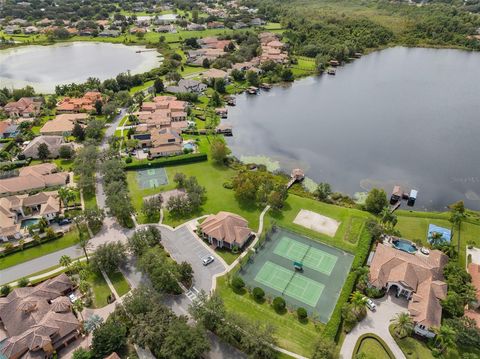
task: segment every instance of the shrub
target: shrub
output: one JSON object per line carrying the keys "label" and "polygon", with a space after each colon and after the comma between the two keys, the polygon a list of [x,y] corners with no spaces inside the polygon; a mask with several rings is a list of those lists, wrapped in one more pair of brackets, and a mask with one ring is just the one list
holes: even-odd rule
{"label": "shrub", "polygon": [[22,277],[24,278],[19,279],[18,282],[18,286],[20,287],[24,287],[28,286],[30,282],[28,278]]}
{"label": "shrub", "polygon": [[175,165],[205,161],[207,160],[207,154],[203,153],[193,153],[195,154],[179,155],[177,156],[160,158],[152,160],[143,160],[133,163],[126,164],[125,168],[128,170],[132,170],[165,166]]}
{"label": "shrub", "polygon": [[236,276],[232,278],[231,284],[234,289],[238,291],[242,290],[245,286],[245,284],[242,278],[238,276]]}
{"label": "shrub", "polygon": [[280,313],[284,311],[286,307],[286,303],[283,297],[275,297],[272,303],[273,307],[277,313]]}
{"label": "shrub", "polygon": [[0,289],[0,295],[3,296],[7,296],[10,292],[11,291],[11,287],[7,284],[3,286]]}
{"label": "shrub", "polygon": [[346,280],[342,291],[339,297],[336,305],[330,319],[326,325],[322,335],[332,340],[335,340],[341,323],[342,317],[341,318],[343,305],[346,304],[352,292],[355,285],[356,279],[356,274],[352,271],[348,276]]}
{"label": "shrub", "polygon": [[125,163],[128,164],[132,163],[133,161],[132,157],[128,156],[130,157],[128,157],[125,159]]}
{"label": "shrub", "polygon": [[259,287],[255,287],[252,292],[252,294],[255,300],[258,301],[262,301],[264,299],[265,295],[265,293],[263,289]]}
{"label": "shrub", "polygon": [[301,307],[300,306],[297,310],[297,316],[300,321],[302,321],[306,319],[308,315],[308,314],[305,308]]}

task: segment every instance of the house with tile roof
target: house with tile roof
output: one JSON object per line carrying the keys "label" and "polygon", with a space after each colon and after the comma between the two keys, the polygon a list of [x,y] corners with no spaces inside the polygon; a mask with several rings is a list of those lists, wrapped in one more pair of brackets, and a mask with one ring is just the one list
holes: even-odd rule
{"label": "house with tile roof", "polygon": [[449,258],[439,250],[432,250],[429,255],[407,253],[380,243],[376,248],[370,266],[370,284],[379,289],[384,289],[388,292],[392,289],[398,297],[403,297],[408,300],[408,310],[415,324],[414,330],[416,334],[430,338],[435,336],[432,328],[441,326],[442,308],[440,301],[446,297],[447,291],[447,286],[443,276],[443,269]]}
{"label": "house with tile roof", "polygon": [[40,111],[41,106],[41,102],[36,100],[35,98],[25,97],[21,97],[18,101],[10,102],[5,105],[3,109],[10,117],[33,117],[38,115]]}
{"label": "house with tile roof", "polygon": [[97,91],[89,91],[84,94],[81,98],[74,98],[66,97],[59,102],[56,107],[57,113],[66,113],[87,112],[91,112],[95,111],[95,105],[96,101],[102,101],[102,94]]}
{"label": "house with tile roof", "polygon": [[32,195],[25,194],[19,195],[14,195],[0,198],[0,241],[6,242],[10,240],[18,239],[22,238],[21,221],[27,218],[43,218],[49,222],[55,219],[61,211],[60,201],[57,190],[49,192],[42,192]]}
{"label": "house with tile roof", "polygon": [[60,136],[70,136],[76,123],[80,123],[83,127],[83,122],[87,120],[89,116],[87,113],[66,113],[57,115],[54,119],[46,122],[40,130],[41,135]]}
{"label": "house with tile roof", "polygon": [[0,357],[10,359],[45,358],[51,357],[55,351],[67,346],[79,337],[81,326],[78,320],[72,312],[72,306],[66,295],[74,289],[74,285],[65,273],[32,287],[16,288],[7,296],[0,299],[0,323],[7,335],[7,338],[0,338]]}
{"label": "house with tile roof", "polygon": [[201,235],[212,245],[217,248],[227,248],[231,250],[235,247],[241,249],[252,236],[254,236],[253,231],[248,226],[248,221],[239,215],[233,213],[221,211],[217,214],[208,216],[200,226]]}
{"label": "house with tile roof", "polygon": [[68,172],[58,172],[57,167],[51,163],[43,163],[36,165],[20,168],[17,176],[0,179],[0,197],[26,193],[45,189],[50,187],[65,186],[70,180]]}
{"label": "house with tile roof", "polygon": [[36,137],[26,145],[22,152],[25,157],[28,158],[38,159],[38,149],[41,144],[45,144],[48,148],[50,153],[49,158],[58,158],[59,154],[60,148],[65,146],[70,148],[73,152],[73,143],[66,143],[63,136],[45,136],[41,135],[41,136]]}
{"label": "house with tile roof", "polygon": [[174,96],[157,96],[150,102],[145,102],[142,104],[141,111],[134,113],[142,124],[146,124],[148,128],[162,128],[169,127],[181,130],[188,127],[187,120],[187,109],[188,103],[184,101],[180,101]]}

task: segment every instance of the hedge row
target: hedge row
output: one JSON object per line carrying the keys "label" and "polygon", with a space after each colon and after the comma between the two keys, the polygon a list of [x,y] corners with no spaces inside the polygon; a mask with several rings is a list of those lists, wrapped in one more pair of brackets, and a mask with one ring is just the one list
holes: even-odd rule
{"label": "hedge row", "polygon": [[348,275],[331,317],[324,329],[324,335],[332,340],[336,340],[342,322],[342,318],[341,314],[343,306],[347,303],[352,292],[356,284],[357,277],[355,270],[359,267],[363,266],[371,249],[372,238],[367,228],[364,226],[357,245],[356,254],[353,262],[351,271]]}
{"label": "hedge row", "polygon": [[132,163],[126,164],[125,167],[126,170],[132,170],[148,168],[168,166],[206,161],[208,158],[206,153],[196,153],[192,154],[188,154],[171,157],[160,158],[152,160],[143,160]]}
{"label": "hedge row", "polygon": [[0,169],[3,170],[8,170],[22,167],[30,165],[31,159],[28,159],[26,160],[8,161],[0,162]]}
{"label": "hedge row", "polygon": [[19,246],[17,246],[8,251],[6,250],[0,252],[0,258],[3,258],[10,255],[20,251],[40,245],[50,241],[58,239],[62,237],[63,237],[63,233],[57,233],[56,236],[49,239],[47,237],[43,238],[42,239],[40,244],[38,241],[32,241],[24,244],[23,249]]}
{"label": "hedge row", "polygon": [[359,353],[358,352],[363,341],[363,340],[368,339],[372,339],[377,341],[383,348],[389,357],[391,359],[395,359],[395,356],[391,350],[385,342],[378,336],[372,333],[367,333],[360,336],[355,345],[352,358],[356,358]]}

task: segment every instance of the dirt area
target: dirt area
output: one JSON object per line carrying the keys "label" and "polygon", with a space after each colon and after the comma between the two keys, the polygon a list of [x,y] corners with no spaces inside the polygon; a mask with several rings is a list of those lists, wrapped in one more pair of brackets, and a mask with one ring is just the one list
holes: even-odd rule
{"label": "dirt area", "polygon": [[168,202],[168,200],[172,197],[180,196],[184,196],[186,194],[184,190],[180,189],[173,189],[175,190],[165,191],[158,194],[153,195],[144,197],[144,200],[150,199],[150,198],[159,196],[160,195],[161,195],[163,200],[162,205],[162,207],[165,207]]}
{"label": "dirt area", "polygon": [[311,211],[302,209],[297,215],[293,222],[304,227],[329,236],[334,237],[337,230],[340,224],[340,222],[328,217],[319,214]]}

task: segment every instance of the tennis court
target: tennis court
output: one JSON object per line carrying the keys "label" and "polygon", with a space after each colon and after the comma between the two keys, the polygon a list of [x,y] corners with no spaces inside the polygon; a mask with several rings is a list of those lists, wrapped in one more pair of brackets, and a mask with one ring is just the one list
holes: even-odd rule
{"label": "tennis court", "polygon": [[263,266],[256,276],[255,280],[265,285],[275,289],[284,294],[297,299],[311,306],[315,306],[323,291],[324,285],[310,279],[292,270],[287,269],[274,263],[267,261]]}
{"label": "tennis court", "polygon": [[285,236],[279,239],[280,240],[274,250],[274,253],[290,260],[303,263],[303,265],[311,269],[330,275],[337,261],[337,257],[326,252],[305,244],[299,242]]}
{"label": "tennis court", "polygon": [[141,189],[156,188],[160,186],[166,185],[168,182],[168,178],[165,169],[162,167],[158,168],[151,168],[137,171],[137,181],[138,185]]}
{"label": "tennis court", "polygon": [[[268,234],[267,238],[256,252],[241,269],[239,274],[250,288],[259,287],[263,289],[271,299],[278,296],[284,297],[288,307],[291,311],[299,307],[303,307],[311,314],[315,313],[321,321],[325,323],[329,320],[337,301],[353,261],[353,256],[338,249],[278,227],[277,230]],[[303,271],[295,271],[294,262],[303,262]]]}

